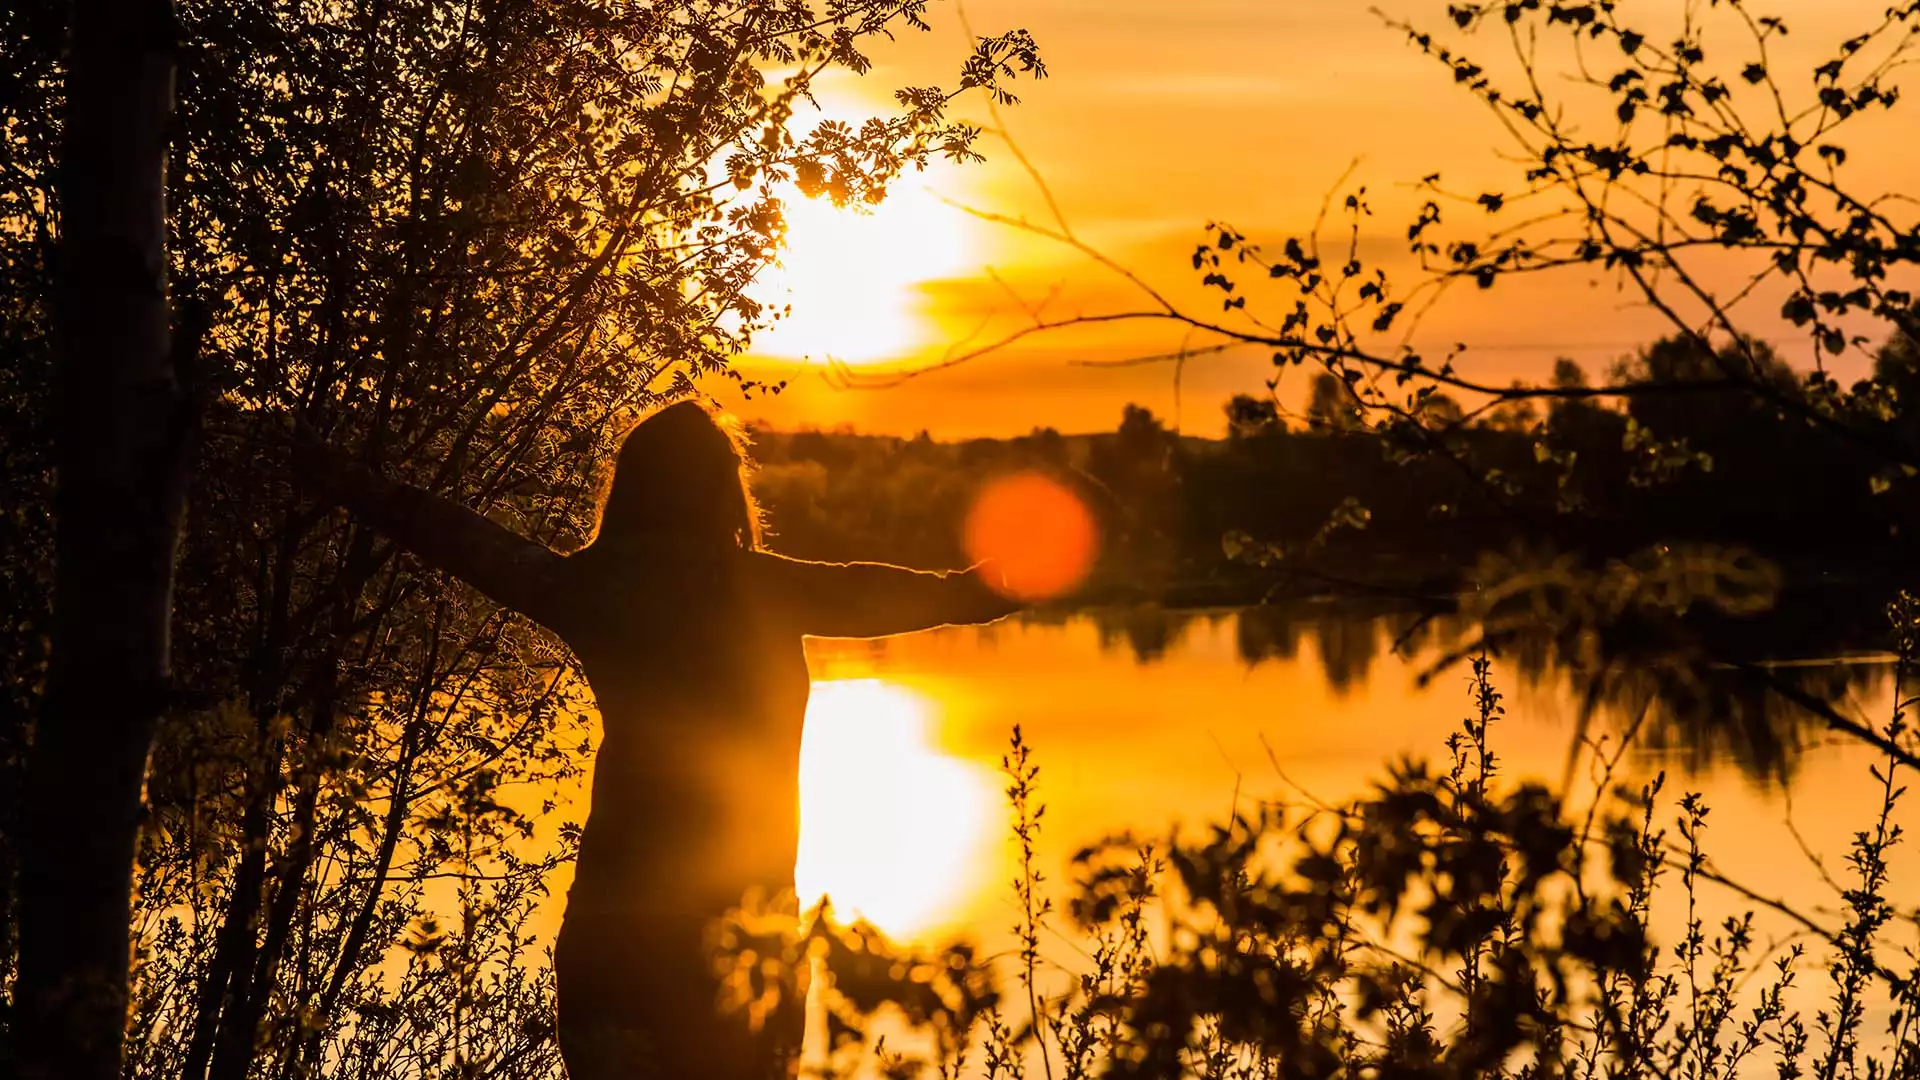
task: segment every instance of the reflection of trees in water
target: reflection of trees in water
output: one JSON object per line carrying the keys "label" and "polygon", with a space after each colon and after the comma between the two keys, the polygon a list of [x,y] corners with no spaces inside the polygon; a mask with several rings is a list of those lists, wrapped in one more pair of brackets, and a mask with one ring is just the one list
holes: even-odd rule
{"label": "reflection of trees in water", "polygon": [[1871,729],[1854,703],[1877,688],[1886,671],[1881,665],[1832,659],[1883,646],[1887,626],[1882,589],[1789,584],[1776,566],[1735,548],[1663,544],[1593,567],[1570,557],[1489,559],[1475,575],[1485,584],[1460,602],[1458,643],[1438,655],[1433,670],[1483,650],[1499,655],[1535,684],[1564,679],[1579,704],[1583,731],[1597,719],[1635,736],[1642,747],[1675,753],[1692,768],[1730,759],[1756,777],[1785,781],[1800,753],[1822,728],[1854,722]]}
{"label": "reflection of trees in water", "polygon": [[1146,665],[1157,663],[1182,641],[1191,625],[1206,613],[1195,611],[1163,608],[1156,605],[1137,605],[1131,607],[1098,609],[1092,612],[1101,651],[1110,654],[1125,646],[1136,663]]}
{"label": "reflection of trees in water", "polygon": [[1190,610],[1144,605],[1122,608],[1099,608],[1082,613],[1093,620],[1103,654],[1115,654],[1124,647],[1135,662],[1145,665],[1160,661],[1182,642],[1197,621],[1213,626],[1230,622],[1238,657],[1250,668],[1268,661],[1294,661],[1303,641],[1311,641],[1325,679],[1338,692],[1344,692],[1366,681],[1388,638],[1389,625],[1380,611],[1364,611],[1348,604],[1308,601],[1264,605],[1239,609]]}
{"label": "reflection of trees in water", "polygon": [[1781,692],[1780,687],[1838,710],[1848,710],[1851,702],[1872,694],[1888,675],[1886,666],[1837,662],[1818,666],[1748,669],[1717,667],[1700,673],[1663,669],[1650,676],[1618,678],[1606,700],[1617,717],[1646,715],[1651,719],[1640,734],[1640,743],[1650,749],[1680,756],[1695,770],[1717,760],[1733,759],[1750,774],[1770,780],[1789,780],[1799,754],[1817,743],[1826,723],[1817,715]]}
{"label": "reflection of trees in water", "polygon": [[1290,661],[1295,660],[1305,630],[1290,607],[1276,604],[1243,609],[1234,616],[1236,645],[1239,656],[1251,668],[1267,660]]}
{"label": "reflection of trees in water", "polygon": [[1774,591],[1765,602],[1713,600],[1713,589],[1726,585],[1704,563],[1680,561],[1676,574],[1646,563],[1587,574],[1559,566],[1554,574],[1463,600],[1456,611],[1423,613],[1381,602],[1296,601],[1204,613],[1145,606],[1091,611],[1102,649],[1148,665],[1164,659],[1198,620],[1228,620],[1238,656],[1247,666],[1300,660],[1302,646],[1311,647],[1327,685],[1338,694],[1363,684],[1389,651],[1416,665],[1422,685],[1485,649],[1531,686],[1568,688],[1583,735],[1632,736],[1639,747],[1695,770],[1727,760],[1767,782],[1789,779],[1798,755],[1818,742],[1830,723],[1818,710],[1864,722],[1858,705],[1883,692],[1889,669],[1866,653],[1880,647],[1886,626],[1877,592],[1831,588]]}
{"label": "reflection of trees in water", "polygon": [[1331,602],[1307,602],[1291,604],[1268,604],[1244,609],[1237,613],[1235,637],[1240,658],[1251,668],[1268,661],[1295,661],[1303,641],[1311,641],[1325,681],[1339,695],[1366,681],[1391,631],[1380,613]]}
{"label": "reflection of trees in water", "polygon": [[1378,655],[1383,635],[1377,619],[1344,618],[1324,605],[1318,605],[1322,610],[1315,612],[1310,624],[1326,679],[1335,692],[1342,693],[1365,682]]}
{"label": "reflection of trees in water", "polygon": [[[1637,746],[1696,769],[1730,760],[1752,775],[1769,781],[1789,779],[1799,754],[1817,742],[1826,720],[1805,706],[1810,702],[1845,715],[1882,685],[1888,669],[1879,663],[1837,660],[1787,664],[1775,662],[1792,654],[1771,650],[1752,652],[1732,649],[1726,635],[1704,625],[1656,626],[1630,620],[1605,628],[1587,628],[1547,622],[1505,628],[1497,635],[1460,634],[1464,642],[1485,642],[1532,685],[1565,684],[1576,703],[1581,732],[1598,736],[1597,725],[1617,737],[1631,736]],[[1442,653],[1424,677],[1450,667],[1465,653]],[[1790,617],[1783,613],[1755,620],[1772,625]]]}

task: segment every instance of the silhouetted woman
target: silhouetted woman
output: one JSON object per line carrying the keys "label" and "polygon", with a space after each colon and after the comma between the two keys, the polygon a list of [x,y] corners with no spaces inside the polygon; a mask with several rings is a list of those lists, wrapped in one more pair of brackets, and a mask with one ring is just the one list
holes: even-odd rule
{"label": "silhouetted woman", "polygon": [[761,1080],[790,1073],[801,1035],[799,1009],[750,1037],[742,1024],[720,1022],[706,942],[710,924],[756,886],[775,892],[792,886],[797,841],[799,748],[809,683],[801,636],[872,637],[999,618],[1015,609],[975,572],[936,575],[881,564],[801,562],[761,550],[742,452],[730,435],[698,404],[682,402],[634,426],[622,444],[594,542],[564,557],[449,502],[349,466],[312,443],[302,447],[302,469],[320,488],[424,560],[555,632],[574,650],[598,701],[605,733],[594,767],[591,804],[556,951],[560,1046],[572,1080]]}

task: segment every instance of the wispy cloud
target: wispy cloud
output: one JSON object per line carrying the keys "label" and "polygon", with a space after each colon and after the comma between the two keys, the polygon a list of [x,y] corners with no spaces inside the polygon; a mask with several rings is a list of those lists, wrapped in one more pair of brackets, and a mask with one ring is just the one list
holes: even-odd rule
{"label": "wispy cloud", "polygon": [[1266,102],[1283,99],[1306,99],[1326,92],[1302,81],[1249,73],[1214,71],[1185,71],[1102,76],[1086,80],[1082,88],[1085,92],[1128,97],[1149,97],[1157,99],[1197,97],[1225,101],[1233,99],[1259,99]]}

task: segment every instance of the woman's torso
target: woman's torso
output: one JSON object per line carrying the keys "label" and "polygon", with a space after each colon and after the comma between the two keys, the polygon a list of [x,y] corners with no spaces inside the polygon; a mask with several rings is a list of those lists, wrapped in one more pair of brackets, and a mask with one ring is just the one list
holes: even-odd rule
{"label": "woman's torso", "polygon": [[678,558],[656,552],[624,559],[591,552],[568,559],[569,626],[558,627],[582,663],[602,716],[604,736],[595,759],[592,803],[569,910],[612,906],[625,915],[731,905],[750,887],[777,890],[791,885],[797,839],[799,750],[809,682],[799,633],[777,627],[737,584],[738,552]]}

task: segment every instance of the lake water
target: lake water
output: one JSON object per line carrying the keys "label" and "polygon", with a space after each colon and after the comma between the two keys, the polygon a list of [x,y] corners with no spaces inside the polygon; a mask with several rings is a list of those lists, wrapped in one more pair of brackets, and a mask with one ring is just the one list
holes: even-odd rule
{"label": "lake water", "polygon": [[[1470,709],[1466,665],[1434,668],[1454,642],[1444,633],[1409,634],[1406,616],[1359,615],[1331,604],[1285,613],[1111,611],[936,631],[881,641],[810,641],[809,654],[815,685],[803,749],[800,887],[806,900],[827,892],[840,912],[858,911],[897,939],[924,944],[963,935],[997,956],[1012,950],[1014,858],[1000,767],[1011,729],[1019,724],[1040,765],[1039,798],[1047,807],[1039,855],[1057,903],[1066,899],[1074,850],[1121,829],[1149,836],[1217,822],[1262,800],[1342,802],[1362,792],[1399,756],[1443,759],[1446,739]],[[1805,724],[1759,734],[1772,750],[1738,751],[1723,728],[1689,739],[1686,726],[1652,726],[1659,738],[1627,755],[1627,781],[1669,771],[1668,798],[1701,791],[1712,808],[1706,842],[1715,870],[1835,923],[1838,898],[1814,859],[1839,876],[1854,830],[1868,826],[1878,808],[1870,747]],[[1496,660],[1493,673],[1509,711],[1492,736],[1507,778],[1571,779],[1574,804],[1591,796],[1592,779],[1569,755],[1582,738],[1612,738],[1638,710],[1630,692],[1600,706],[1588,724],[1578,701],[1592,685],[1535,658],[1524,672]],[[1884,718],[1893,693],[1885,661],[1867,658],[1843,671],[1836,706],[1870,721]],[[1894,856],[1895,898],[1920,896],[1920,860],[1903,847]],[[1753,905],[1709,884],[1707,923]],[[1762,914],[1759,942],[1786,941],[1798,927]],[[1655,912],[1663,941],[1677,937],[1683,915],[1670,903]],[[1064,936],[1047,957],[1061,971],[1073,971],[1079,958]],[[1821,967],[1807,963],[1802,983],[1822,986]],[[1920,820],[1910,804],[1902,815],[1911,830]]]}
{"label": "lake water", "polygon": [[[1053,624],[1013,621],[982,629],[958,628],[875,642],[811,641],[815,693],[806,734],[800,888],[809,896],[825,891],[895,935],[925,939],[956,933],[1002,941],[1012,918],[1007,884],[1013,870],[999,764],[1013,726],[1020,724],[1041,765],[1040,798],[1048,806],[1041,854],[1055,884],[1071,881],[1066,859],[1080,846],[1120,829],[1152,834],[1216,822],[1261,800],[1341,802],[1364,791],[1398,757],[1444,758],[1444,741],[1470,709],[1465,664],[1434,670],[1442,645],[1393,650],[1406,618],[1345,615],[1331,608],[1309,619],[1288,650],[1265,650],[1251,616],[1223,611],[1169,619],[1153,612],[1081,614]],[[1794,835],[1836,871],[1852,836],[1878,809],[1868,770],[1878,756],[1853,739],[1802,726],[1787,737],[1799,745],[1771,772],[1728,751],[1702,754],[1675,730],[1627,756],[1628,781],[1668,770],[1668,796],[1700,791],[1713,808],[1707,842],[1716,868],[1756,889],[1818,908],[1836,902]],[[1518,671],[1495,660],[1494,677],[1510,711],[1493,736],[1509,777],[1564,782],[1584,712],[1567,673]],[[1869,662],[1837,705],[1866,719],[1881,718],[1891,703],[1891,679]],[[1604,703],[1584,729],[1588,738],[1616,738],[1632,716]],[[1584,762],[1571,767],[1576,802],[1593,788]],[[1728,738],[1723,730],[1702,735],[1714,747]]]}

